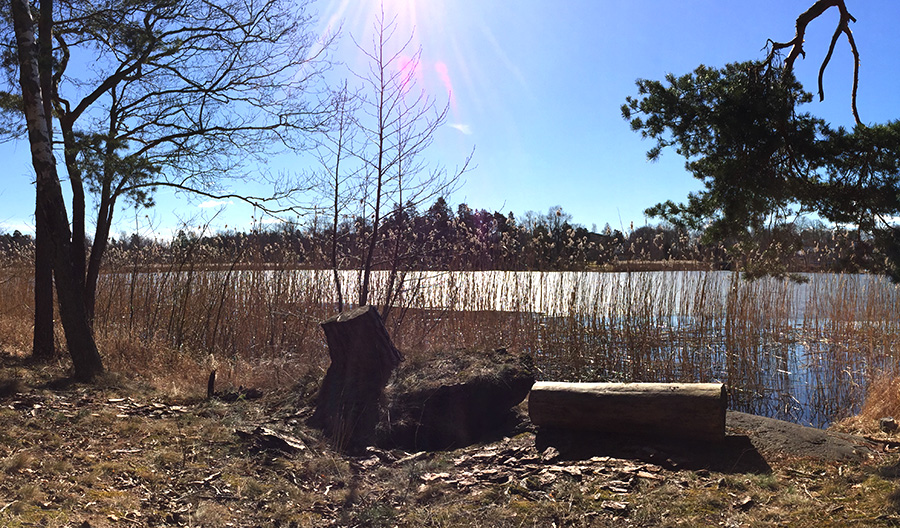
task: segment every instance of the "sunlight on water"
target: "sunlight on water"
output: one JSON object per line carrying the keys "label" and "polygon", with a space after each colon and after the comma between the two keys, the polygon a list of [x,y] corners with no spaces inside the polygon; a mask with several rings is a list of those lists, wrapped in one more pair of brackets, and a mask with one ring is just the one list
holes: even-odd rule
{"label": "sunlight on water", "polygon": [[[900,347],[900,290],[881,276],[813,274],[805,285],[769,279],[748,282],[731,272],[486,272],[414,272],[398,275],[399,287],[388,288],[389,273],[375,272],[369,304],[383,305],[387,291],[398,292],[386,324],[396,345],[409,355],[438,353],[450,347],[504,347],[533,356],[541,379],[571,381],[724,382],[729,388],[730,408],[822,427],[859,410],[869,383],[881,375],[898,375],[897,355]],[[293,357],[316,358],[326,355],[317,323],[337,312],[337,297],[331,270],[252,270],[109,273],[102,291],[111,292],[97,304],[103,307],[97,322],[102,334],[120,327],[143,338],[161,338],[174,348],[254,361]],[[361,275],[355,271],[341,271],[345,308],[351,308]]]}
{"label": "sunlight on water", "polygon": [[[898,329],[900,298],[897,287],[880,276],[814,274],[805,285],[766,278],[750,283],[729,272],[643,272],[621,273],[543,272],[419,272],[406,275],[402,302],[416,308],[446,311],[496,311],[529,314],[535,321],[534,340],[522,347],[534,355],[545,379],[588,381],[722,381],[730,387],[730,407],[820,427],[857,411],[865,394],[865,385],[876,375],[898,371],[894,356],[900,342]],[[348,271],[343,279],[351,290],[356,274]]]}

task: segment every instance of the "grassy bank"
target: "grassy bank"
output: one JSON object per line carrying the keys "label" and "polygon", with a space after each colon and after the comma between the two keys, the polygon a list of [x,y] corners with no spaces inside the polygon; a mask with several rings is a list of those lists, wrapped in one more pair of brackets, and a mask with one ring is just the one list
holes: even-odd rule
{"label": "grassy bank", "polygon": [[[740,451],[732,462],[715,463],[636,443],[624,450],[600,451],[594,457],[569,460],[541,447],[532,432],[448,452],[411,453],[373,449],[355,458],[338,453],[302,424],[310,413],[311,385],[267,392],[263,399],[228,402],[170,395],[123,376],[109,376],[96,386],[55,384],[63,372],[59,368],[30,366],[15,358],[0,357],[0,379],[18,378],[16,387],[6,386],[0,401],[0,524],[13,528],[35,526],[112,528],[121,526],[410,527],[633,526],[638,527],[763,526],[896,526],[900,519],[897,454],[884,453],[858,463],[798,458],[787,451],[766,453],[766,462],[755,469],[742,462],[753,454]],[[290,435],[293,448],[271,441],[271,435]]]}

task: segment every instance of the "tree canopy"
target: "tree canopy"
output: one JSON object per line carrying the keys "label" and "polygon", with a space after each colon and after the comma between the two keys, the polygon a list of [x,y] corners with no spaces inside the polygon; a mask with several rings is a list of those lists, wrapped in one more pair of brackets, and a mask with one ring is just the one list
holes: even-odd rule
{"label": "tree canopy", "polygon": [[[305,139],[328,119],[328,110],[319,104],[320,74],[329,66],[324,56],[332,37],[316,40],[308,1],[264,0],[115,0],[97,3],[89,0],[40,0],[39,12],[27,1],[8,3],[12,17],[0,17],[0,32],[6,45],[0,47],[0,62],[9,82],[0,95],[0,140],[21,137],[23,110],[34,113],[27,120],[32,153],[39,147],[43,158],[34,162],[38,175],[36,221],[35,351],[52,348],[38,345],[37,335],[52,336],[52,296],[36,293],[50,291],[51,275],[47,263],[53,253],[55,284],[83,305],[84,318],[60,299],[61,319],[68,335],[73,321],[92,320],[100,269],[119,198],[140,206],[152,206],[154,189],[168,187],[211,197],[231,196],[257,205],[289,195],[295,188],[281,177],[255,176],[274,187],[271,196],[253,197],[231,194],[226,179],[247,179],[252,160],[264,160],[278,149],[302,148]],[[53,157],[53,124],[58,125],[71,195],[71,224],[61,195]],[[75,349],[96,349],[88,326],[81,345],[69,342],[70,353]],[[75,370],[85,379],[102,370],[100,364],[82,369],[74,355]],[[91,215],[96,230],[90,248],[86,231]],[[33,123],[39,116],[31,101],[41,104],[42,128]],[[93,194],[96,210],[88,209]],[[42,198],[42,189],[53,195]]]}
{"label": "tree canopy", "polygon": [[648,158],[655,161],[668,146],[687,159],[685,168],[703,183],[706,190],[689,195],[687,204],[663,203],[648,209],[648,214],[661,217],[677,225],[698,229],[709,223],[706,236],[724,238],[760,230],[772,217],[784,218],[792,214],[791,205],[808,206],[812,200],[816,138],[825,124],[808,114],[797,112],[797,105],[809,101],[811,97],[791,75],[775,75],[761,62],[732,63],[721,69],[700,66],[692,73],[681,76],[667,75],[665,82],[638,80],[638,97],[628,97],[622,108],[623,116],[631,121],[631,128],[657,143],[648,151]]}
{"label": "tree canopy", "polygon": [[[663,81],[638,79],[636,96],[627,97],[621,113],[635,131],[656,143],[648,151],[648,159],[655,160],[669,147],[686,159],[686,169],[703,184],[703,190],[690,194],[684,204],[668,201],[649,208],[645,213],[683,227],[703,232],[707,241],[731,241],[735,250],[753,255],[760,265],[754,269],[745,269],[751,277],[764,274],[784,275],[781,263],[796,249],[797,241],[788,225],[805,215],[816,215],[833,223],[849,225],[874,241],[883,272],[900,281],[900,233],[893,219],[900,216],[900,122],[863,125],[856,110],[856,80],[854,76],[853,112],[857,123],[853,129],[835,128],[803,109],[813,98],[793,75],[793,61],[803,54],[802,45],[807,24],[831,6],[840,8],[841,18],[819,75],[819,97],[824,96],[820,73],[827,66],[836,38],[846,34],[858,65],[859,55],[847,25],[853,20],[843,2],[822,0],[798,17],[796,38],[786,43],[771,43],[771,52],[765,60],[733,63],[717,68],[702,65],[686,75],[667,75]],[[790,47],[789,56],[780,63],[777,52]]]}

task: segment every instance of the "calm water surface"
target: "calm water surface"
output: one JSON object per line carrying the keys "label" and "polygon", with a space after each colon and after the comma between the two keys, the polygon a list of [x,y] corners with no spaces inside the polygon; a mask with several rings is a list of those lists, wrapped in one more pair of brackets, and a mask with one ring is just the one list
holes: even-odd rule
{"label": "calm water surface", "polygon": [[[869,382],[881,374],[898,375],[897,357],[900,353],[900,290],[881,276],[812,274],[805,285],[765,278],[751,283],[730,272],[418,272],[405,275],[400,303],[409,307],[447,311],[505,311],[514,326],[505,335],[515,334],[518,345],[534,356],[542,379],[566,381],[609,381],[724,382],[729,388],[730,408],[822,427],[859,410]],[[270,283],[302,291],[313,290],[320,302],[336,302],[330,270],[292,272],[286,286],[284,272],[273,271]],[[341,278],[346,291],[354,291],[359,272],[344,271]],[[384,291],[388,273],[375,273],[373,291]]]}
{"label": "calm water surface", "polygon": [[729,388],[730,408],[822,427],[857,411],[863,400],[868,382],[881,374],[897,374],[896,356],[900,348],[900,291],[884,277],[863,275],[810,274],[804,285],[767,278],[750,283],[729,272],[540,273],[536,272],[431,272],[411,274],[405,282],[408,299],[414,306],[452,310],[498,310],[530,314],[537,338],[530,348],[545,380],[614,381],[724,382]]}

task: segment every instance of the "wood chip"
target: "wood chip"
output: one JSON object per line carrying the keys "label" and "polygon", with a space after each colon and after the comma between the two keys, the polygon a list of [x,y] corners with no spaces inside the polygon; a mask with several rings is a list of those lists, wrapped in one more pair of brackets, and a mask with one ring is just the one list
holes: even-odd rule
{"label": "wood chip", "polygon": [[749,496],[745,496],[734,503],[735,507],[743,511],[747,511],[753,507],[754,503],[753,499]]}
{"label": "wood chip", "polygon": [[560,455],[559,451],[555,447],[551,446],[545,449],[542,454],[541,458],[543,462],[551,462],[557,459]]}
{"label": "wood chip", "polygon": [[295,437],[261,426],[258,426],[251,431],[241,430],[235,430],[235,434],[249,440],[255,441],[261,448],[268,449],[274,449],[291,452],[300,451],[307,449],[306,445],[302,441]]}
{"label": "wood chip", "polygon": [[628,509],[628,502],[612,501],[604,501],[600,504],[602,508],[607,510],[620,512],[624,511]]}
{"label": "wood chip", "polygon": [[400,465],[404,464],[408,462],[416,461],[429,457],[430,453],[426,451],[422,451],[420,452],[414,453],[406,456],[399,459],[395,462],[396,465]]}

